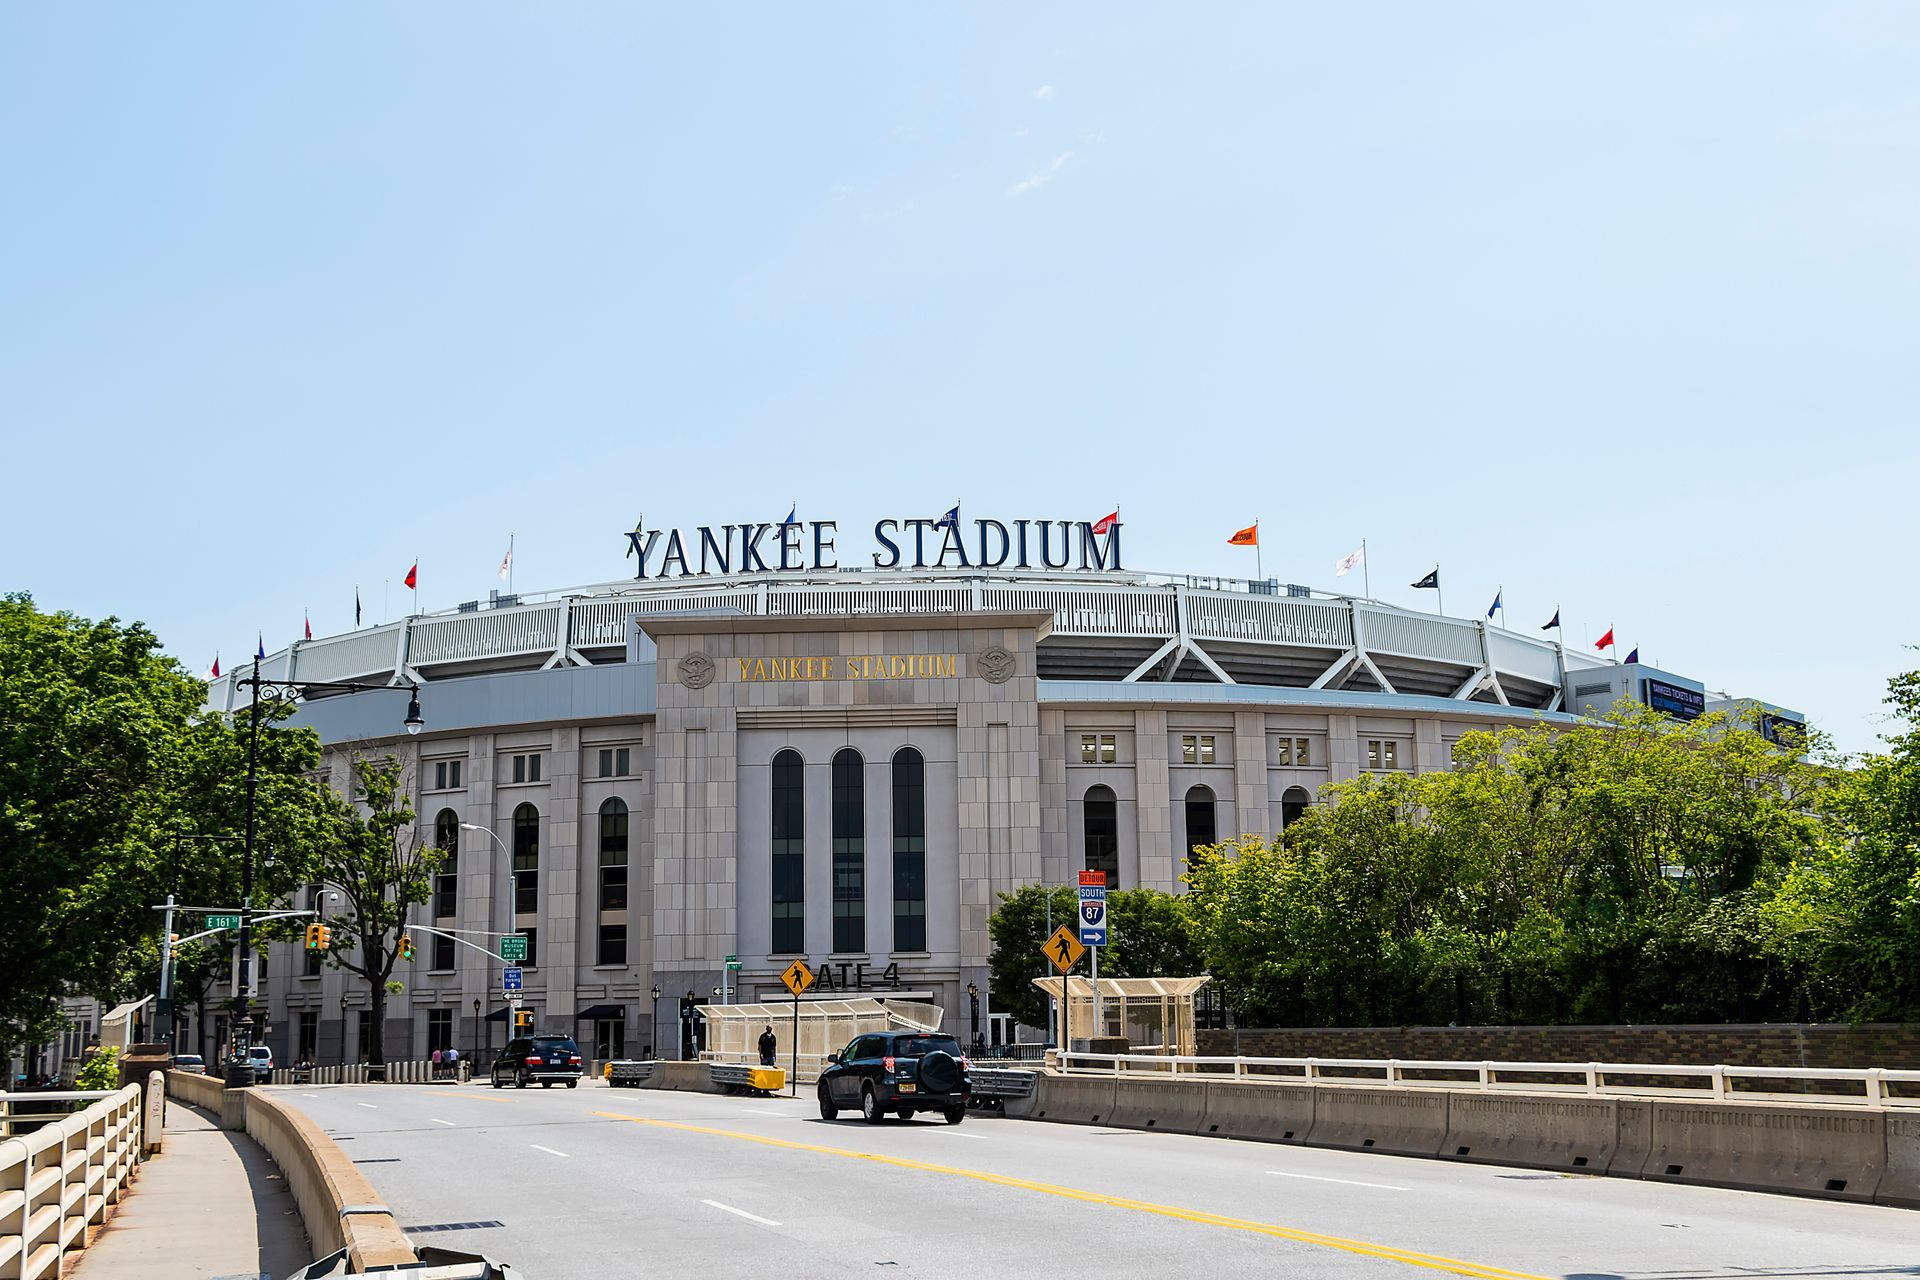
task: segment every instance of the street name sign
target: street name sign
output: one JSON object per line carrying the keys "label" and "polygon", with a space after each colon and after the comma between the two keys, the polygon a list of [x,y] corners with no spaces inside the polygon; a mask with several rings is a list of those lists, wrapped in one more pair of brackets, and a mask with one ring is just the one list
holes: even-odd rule
{"label": "street name sign", "polygon": [[241,918],[238,914],[232,915],[221,914],[205,916],[206,928],[210,930],[236,929],[240,928]]}
{"label": "street name sign", "polygon": [[725,968],[732,971],[737,971],[741,969],[742,965],[737,955],[728,955],[725,959]]}
{"label": "street name sign", "polygon": [[499,956],[501,960],[512,962],[525,962],[528,951],[526,936],[515,935],[499,938]]}
{"label": "street name sign", "polygon": [[1042,947],[1043,953],[1059,972],[1066,973],[1085,955],[1085,950],[1072,929],[1062,924]]}

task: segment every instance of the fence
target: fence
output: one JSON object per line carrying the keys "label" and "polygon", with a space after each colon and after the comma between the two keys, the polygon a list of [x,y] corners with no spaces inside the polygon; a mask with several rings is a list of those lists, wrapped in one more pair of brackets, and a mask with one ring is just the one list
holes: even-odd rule
{"label": "fence", "polygon": [[[346,1084],[369,1083],[377,1070],[384,1071],[385,1082],[400,1084],[430,1083],[437,1079],[450,1081],[458,1078],[450,1069],[436,1068],[430,1059],[388,1063],[377,1069],[365,1063],[320,1067],[276,1068],[271,1075],[271,1084]],[[463,1059],[459,1065],[471,1069],[471,1059]]]}
{"label": "fence", "polygon": [[[1570,1093],[1591,1096],[1667,1097],[1920,1108],[1920,1070],[1848,1069],[1600,1063],[1544,1063],[1479,1061],[1119,1055],[1068,1052],[1057,1057],[1063,1074],[1135,1079],[1205,1077],[1272,1083],[1340,1084],[1413,1089],[1458,1089],[1463,1087],[1533,1093]],[[1763,1088],[1765,1084],[1792,1081],[1801,1087],[1785,1090]]]}
{"label": "fence", "polygon": [[114,1096],[115,1090],[97,1091],[60,1091],[0,1092],[0,1138],[11,1137],[17,1124],[29,1130],[69,1114],[75,1109],[73,1104],[79,1102],[90,1104]]}
{"label": "fence", "polygon": [[58,1276],[65,1268],[63,1259],[85,1247],[88,1228],[104,1223],[118,1203],[140,1157],[144,1106],[141,1086],[131,1085],[103,1096],[80,1112],[58,1117],[30,1133],[0,1141],[0,1275],[21,1280]]}

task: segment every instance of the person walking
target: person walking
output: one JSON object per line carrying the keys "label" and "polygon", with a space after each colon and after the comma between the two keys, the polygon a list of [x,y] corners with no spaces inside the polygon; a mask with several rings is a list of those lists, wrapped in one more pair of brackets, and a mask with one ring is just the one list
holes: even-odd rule
{"label": "person walking", "polygon": [[775,1065],[777,1045],[777,1041],[770,1024],[767,1024],[758,1040],[758,1047],[760,1066],[771,1067]]}
{"label": "person walking", "polygon": [[435,1079],[440,1077],[443,1054],[441,1049],[435,1048],[431,1054],[432,1070],[432,1075]]}

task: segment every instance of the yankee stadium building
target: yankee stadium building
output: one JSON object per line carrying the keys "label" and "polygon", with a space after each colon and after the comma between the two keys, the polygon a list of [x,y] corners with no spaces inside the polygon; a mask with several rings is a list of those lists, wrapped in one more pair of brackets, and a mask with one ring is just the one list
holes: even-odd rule
{"label": "yankee stadium building", "polygon": [[[811,996],[890,995],[940,1004],[951,1032],[999,1044],[1015,1032],[988,998],[989,917],[1001,892],[1103,869],[1111,886],[1177,891],[1190,846],[1281,831],[1330,783],[1370,773],[1445,769],[1454,740],[1473,730],[1543,721],[1569,723],[1630,697],[1686,719],[1723,705],[1689,677],[1567,651],[1557,640],[1282,583],[1143,573],[1124,568],[1118,521],[880,520],[856,549],[829,520],[622,533],[635,577],[586,588],[491,599],[294,645],[261,663],[263,677],[291,681],[417,681],[425,731],[408,736],[390,693],[309,698],[295,719],[321,735],[333,781],[344,789],[352,753],[396,754],[406,767],[423,840],[453,851],[414,921],[479,945],[419,931],[383,1028],[388,1059],[498,1048],[507,1032],[494,934],[525,934],[524,1000],[540,1028],[574,1033],[592,1058],[688,1054],[698,1031],[682,1002],[786,998],[779,974],[799,957],[821,976]],[[272,942],[262,963],[255,1009],[279,1062],[361,1060],[372,1035],[363,981],[310,959],[296,942]],[[209,684],[211,706],[244,713],[246,667]],[[1769,729],[1799,716],[1752,703]]]}

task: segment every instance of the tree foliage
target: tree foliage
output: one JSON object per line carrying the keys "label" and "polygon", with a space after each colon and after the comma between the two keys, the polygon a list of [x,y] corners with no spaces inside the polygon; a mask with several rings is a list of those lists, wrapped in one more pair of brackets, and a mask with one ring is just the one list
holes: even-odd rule
{"label": "tree foliage", "polygon": [[[1047,998],[1031,979],[1057,974],[1039,950],[1049,935],[1049,902],[1052,928],[1076,926],[1078,910],[1077,888],[1028,886],[1000,895],[1000,905],[989,919],[992,1005],[1026,1025],[1045,1025]],[[1101,952],[1102,977],[1154,976],[1198,972],[1204,962],[1196,946],[1185,897],[1152,890],[1117,890],[1108,895],[1109,946]]]}

